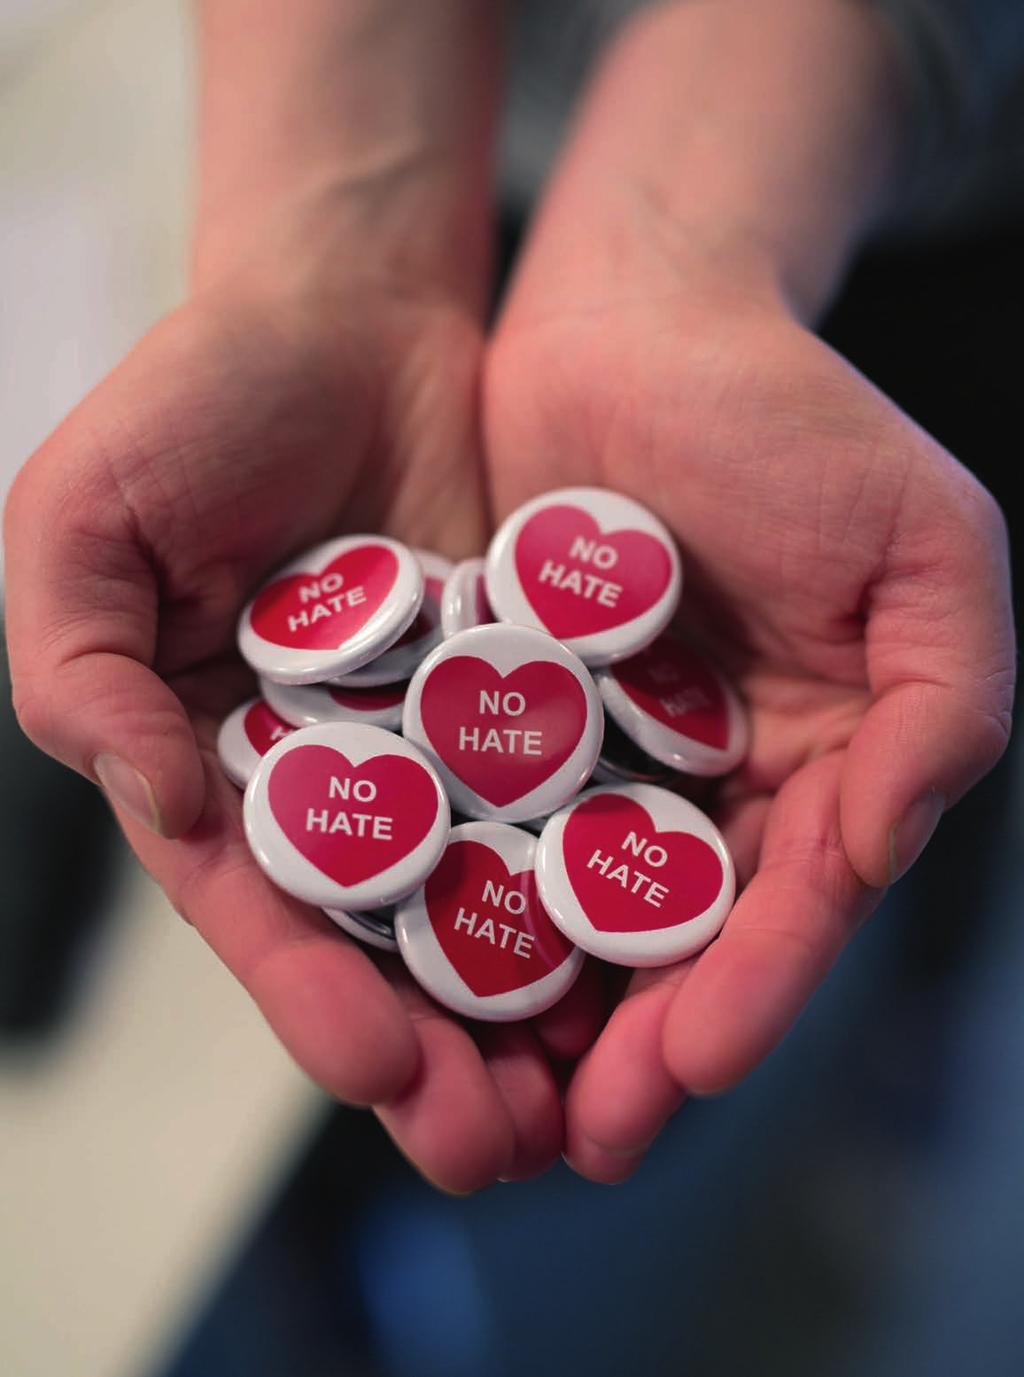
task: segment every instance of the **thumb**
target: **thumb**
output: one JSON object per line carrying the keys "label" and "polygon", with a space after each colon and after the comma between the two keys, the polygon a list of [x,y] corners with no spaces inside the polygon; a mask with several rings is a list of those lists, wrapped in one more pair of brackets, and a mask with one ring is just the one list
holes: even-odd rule
{"label": "thumb", "polygon": [[206,790],[196,739],[182,703],[150,667],[156,653],[158,596],[155,575],[139,544],[119,493],[79,470],[71,493],[52,476],[41,452],[18,476],[5,513],[7,635],[15,708],[23,730],[40,748],[102,786],[113,804],[161,835],[174,838],[189,830],[201,812]]}
{"label": "thumb", "polygon": [[866,631],[868,674],[876,698],[849,744],[841,786],[841,823],[844,846],[854,869],[867,884],[881,887],[899,878],[916,861],[945,811],[994,766],[1008,743],[1012,707],[1015,659],[1007,541],[1002,513],[989,494],[946,455],[943,492],[936,500],[934,474],[926,474],[919,493],[908,496],[908,520],[890,543],[886,567],[871,594]]}

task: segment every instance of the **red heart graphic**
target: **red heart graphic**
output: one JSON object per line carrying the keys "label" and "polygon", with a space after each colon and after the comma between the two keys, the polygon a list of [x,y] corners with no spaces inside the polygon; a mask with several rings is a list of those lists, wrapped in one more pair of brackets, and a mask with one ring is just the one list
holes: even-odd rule
{"label": "red heart graphic", "polygon": [[[603,932],[644,932],[677,926],[704,913],[722,891],[723,865],[713,848],[704,840],[686,832],[657,830],[646,810],[628,796],[600,793],[578,805],[569,817],[563,832],[563,853],[569,882],[592,927]],[[650,890],[651,881],[667,890],[666,895]]]}
{"label": "red heart graphic", "polygon": [[261,757],[278,741],[295,729],[286,723],[263,701],[258,701],[251,706],[246,713],[243,722],[244,733],[253,748]]}
{"label": "red heart graphic", "polygon": [[644,651],[612,667],[612,673],[630,699],[648,714],[673,731],[714,748],[725,749],[728,743],[728,705],[720,681],[684,642],[672,635],[664,635]]}
{"label": "red heart graphic", "polygon": [[376,687],[356,688],[345,688],[341,686],[330,686],[328,690],[330,696],[339,706],[357,711],[370,712],[397,705],[403,702],[406,690],[406,683],[395,685],[389,684]]}
{"label": "red heart graphic", "polygon": [[661,540],[643,531],[628,529],[604,533],[588,512],[572,505],[557,505],[541,509],[524,523],[515,542],[515,567],[524,594],[544,626],[558,639],[586,636],[628,623],[652,608],[663,595],[671,579],[671,560]]}
{"label": "red heart graphic", "polygon": [[398,570],[397,558],[392,550],[384,546],[367,544],[355,547],[339,555],[318,572],[286,575],[268,584],[255,598],[250,619],[253,630],[266,641],[291,648],[314,650],[337,649],[358,632],[381,606],[394,587]]}
{"label": "red heart graphic", "polygon": [[[458,656],[442,661],[427,678],[421,698],[420,713],[426,734],[445,765],[477,794],[495,806],[503,806],[525,796],[555,774],[578,746],[586,721],[586,699],[580,683],[568,668],[550,661],[530,661],[504,676],[480,657]],[[492,704],[497,696],[498,711],[481,708],[484,693]]]}
{"label": "red heart graphic", "polygon": [[274,819],[297,850],[316,868],[343,886],[350,887],[383,872],[413,852],[426,836],[437,815],[438,802],[434,782],[422,766],[405,756],[380,754],[354,767],[340,750],[320,745],[300,746],[282,756],[271,772],[267,791]]}
{"label": "red heart graphic", "polygon": [[488,845],[472,841],[457,841],[448,846],[441,861],[425,883],[425,902],[430,922],[440,946],[454,969],[474,994],[481,997],[502,994],[529,986],[557,969],[572,953],[572,944],[555,928],[539,900],[533,868],[511,875],[503,858]]}

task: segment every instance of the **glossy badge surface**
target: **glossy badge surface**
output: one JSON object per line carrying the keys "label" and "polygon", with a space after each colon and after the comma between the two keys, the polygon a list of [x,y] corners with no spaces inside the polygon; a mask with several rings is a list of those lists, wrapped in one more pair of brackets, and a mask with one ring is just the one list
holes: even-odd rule
{"label": "glossy badge surface", "polygon": [[295,727],[315,725],[331,721],[358,722],[394,730],[400,727],[406,687],[405,683],[357,689],[328,684],[308,685],[279,685],[267,680],[261,680],[261,692],[280,717]]}
{"label": "glossy badge surface", "polygon": [[334,679],[335,683],[342,687],[363,688],[391,685],[408,679],[422,660],[442,640],[441,619],[441,600],[444,586],[452,568],[450,562],[431,552],[413,550],[424,577],[423,601],[413,621],[397,641],[380,655],[360,669]]}
{"label": "glossy badge surface", "polygon": [[395,926],[401,955],[418,983],[445,1006],[466,1017],[490,1021],[510,1021],[529,1017],[549,1008],[567,992],[578,975],[584,956],[555,928],[539,900],[533,864],[536,841],[531,835],[505,824],[477,822],[454,827],[443,857],[422,888],[397,907]]}
{"label": "glossy badge surface", "polygon": [[224,721],[219,731],[217,743],[218,757],[225,774],[240,790],[246,787],[259,761],[278,741],[291,734],[292,726],[260,698],[252,698],[235,709]]}
{"label": "glossy badge surface", "polygon": [[359,535],[340,538],[314,548],[285,567],[259,591],[240,616],[238,646],[245,660],[262,676],[280,683],[307,684],[347,674],[379,656],[408,629],[421,605],[424,588],[423,574],[414,554],[399,543],[381,536]]}
{"label": "glossy badge surface", "polygon": [[539,496],[512,513],[495,534],[486,557],[486,585],[489,602],[500,620],[540,628],[566,644],[588,665],[606,664],[633,654],[654,640],[670,621],[681,596],[682,568],[674,541],[662,523],[636,501],[603,489],[569,488]]}
{"label": "glossy badge surface", "polygon": [[485,580],[485,561],[481,558],[470,558],[455,565],[444,586],[441,601],[441,622],[443,635],[447,638],[463,630],[493,622],[495,618],[487,598]]}
{"label": "glossy badge surface", "polygon": [[374,909],[396,901],[420,885],[441,856],[449,832],[449,805],[434,770],[415,747],[382,728],[357,724],[333,723],[300,729],[278,744],[262,759],[245,792],[244,816],[247,839],[261,867],[282,889],[316,906],[349,910]]}
{"label": "glossy badge surface", "polygon": [[350,936],[362,943],[393,954],[399,950],[394,928],[394,913],[390,907],[371,913],[349,912],[344,910],[327,908],[323,910],[332,921]]}
{"label": "glossy badge surface", "polygon": [[725,774],[739,764],[746,753],[748,738],[746,713],[732,687],[676,632],[665,632],[656,642],[633,657],[597,671],[594,675],[607,711],[626,735],[648,755],[682,773],[707,777]]}
{"label": "glossy badge surface", "polygon": [[576,803],[550,818],[537,845],[537,876],[542,901],[561,932],[584,950],[613,963],[637,967],[658,966],[675,962],[703,948],[719,932],[736,895],[733,864],[722,836],[707,816],[686,800],[657,786],[634,784],[588,790]]}
{"label": "glossy badge surface", "polygon": [[458,633],[432,652],[410,682],[404,707],[403,730],[407,739],[421,747],[438,769],[455,809],[471,817],[512,822],[532,818],[560,807],[582,787],[597,760],[603,731],[603,713],[593,680],[578,658],[555,640],[531,628],[494,624]]}

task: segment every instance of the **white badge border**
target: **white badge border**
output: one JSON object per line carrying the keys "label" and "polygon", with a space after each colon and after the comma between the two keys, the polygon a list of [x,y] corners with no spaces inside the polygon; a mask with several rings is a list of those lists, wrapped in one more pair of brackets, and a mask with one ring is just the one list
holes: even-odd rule
{"label": "white badge border", "polygon": [[[261,678],[260,687],[264,699],[277,714],[296,728],[332,722],[361,723],[396,731],[400,728],[404,698],[388,707],[362,711],[339,704],[331,697],[329,684],[302,685],[283,685]],[[359,690],[350,689],[354,694]]]}
{"label": "white badge border", "polygon": [[[418,668],[408,686],[403,713],[403,735],[422,750],[437,770],[456,811],[481,821],[521,822],[547,814],[564,805],[584,786],[598,760],[603,736],[603,708],[593,678],[582,663],[566,646],[534,628],[491,623],[457,633],[437,647]],[[496,806],[478,794],[453,771],[434,749],[421,718],[421,702],[426,681],[435,668],[446,660],[463,656],[484,659],[502,676],[535,659],[555,663],[569,670],[583,689],[586,715],[578,744],[564,763],[545,781],[506,806]]]}
{"label": "white badge border", "polygon": [[260,754],[253,746],[245,730],[244,723],[250,709],[262,702],[279,716],[284,718],[272,705],[259,695],[254,695],[235,708],[222,722],[217,735],[217,754],[222,771],[232,784],[244,791],[261,758]]}
{"label": "white badge border", "polygon": [[[457,1014],[487,1022],[508,1022],[532,1017],[552,1007],[566,994],[576,980],[584,960],[584,953],[575,947],[557,968],[526,986],[497,995],[477,996],[450,963],[432,927],[426,905],[424,885],[397,907],[394,924],[400,953],[413,977],[433,998]],[[453,828],[447,845],[469,840],[482,843],[500,855],[511,875],[532,868],[537,843],[534,837],[506,823],[469,822]]]}
{"label": "white badge border", "polygon": [[[736,889],[734,865],[725,841],[716,826],[695,804],[655,785],[628,784],[613,787],[603,786],[587,790],[573,804],[552,816],[538,840],[536,863],[539,893],[553,921],[575,945],[595,956],[615,964],[640,968],[672,964],[703,949],[720,931],[732,907]],[[627,797],[644,807],[658,830],[688,832],[706,841],[716,852],[723,866],[723,884],[715,900],[702,914],[669,928],[653,929],[635,933],[610,933],[595,928],[581,905],[566,872],[563,845],[564,830],[573,809],[589,799],[604,794]]]}
{"label": "white badge border", "polygon": [[321,910],[344,932],[358,942],[395,955],[398,951],[397,939],[377,930],[381,924],[381,917],[375,913],[364,913],[350,912],[336,908],[325,908]]}
{"label": "white badge border", "polygon": [[411,552],[416,557],[424,577],[424,595],[419,611],[428,610],[432,621],[429,630],[415,641],[403,646],[393,645],[363,667],[340,676],[332,676],[331,683],[339,687],[356,689],[380,687],[401,682],[408,679],[422,660],[443,638],[440,597],[436,600],[426,591],[426,579],[433,579],[445,585],[452,569],[451,561],[430,551],[415,549]]}
{"label": "white badge border", "polygon": [[[274,746],[260,761],[244,793],[243,812],[246,837],[259,865],[279,888],[317,907],[350,910],[373,910],[396,902],[421,884],[442,854],[450,829],[450,808],[436,771],[416,747],[382,728],[358,723],[331,723],[302,728]],[[352,886],[341,885],[319,870],[294,845],[275,820],[269,804],[269,779],[278,761],[290,751],[309,745],[322,745],[341,751],[355,767],[374,756],[395,755],[411,759],[425,770],[434,786],[438,811],[423,839],[414,850],[377,874]]]}
{"label": "white badge border", "polygon": [[674,539],[661,521],[634,499],[601,488],[571,487],[548,492],[529,501],[509,515],[493,537],[486,558],[486,590],[491,607],[500,621],[533,627],[550,634],[524,593],[515,567],[515,546],[520,530],[535,513],[553,506],[572,505],[587,511],[605,535],[625,529],[641,530],[659,539],[670,558],[670,582],[659,600],[645,613],[609,630],[566,638],[563,642],[589,666],[608,664],[636,653],[656,639],[673,618],[681,598],[683,579],[681,560]]}
{"label": "white badge border", "polygon": [[[364,534],[339,537],[312,548],[266,578],[242,611],[238,625],[237,645],[244,659],[260,676],[286,684],[314,684],[353,670],[378,657],[401,636],[415,618],[423,598],[424,587],[422,571],[416,557],[407,547],[385,536]],[[254,630],[251,620],[252,609],[264,588],[289,575],[307,573],[314,579],[341,554],[366,544],[385,546],[397,557],[397,570],[393,589],[357,633],[336,649],[314,650],[288,647],[266,640]]]}
{"label": "white badge border", "polygon": [[481,557],[475,557],[461,561],[455,566],[444,586],[441,603],[441,622],[443,637],[447,639],[461,631],[487,624],[494,619],[481,618],[478,605],[477,591],[479,587],[486,599],[485,560]]}
{"label": "white badge border", "polygon": [[727,678],[683,636],[673,631],[671,636],[711,673],[722,689],[726,704],[727,720],[727,744],[725,748],[712,747],[661,723],[632,699],[616,676],[618,664],[595,669],[594,676],[605,707],[623,732],[654,759],[681,773],[707,778],[724,775],[736,767],[746,755],[749,739],[747,711]]}

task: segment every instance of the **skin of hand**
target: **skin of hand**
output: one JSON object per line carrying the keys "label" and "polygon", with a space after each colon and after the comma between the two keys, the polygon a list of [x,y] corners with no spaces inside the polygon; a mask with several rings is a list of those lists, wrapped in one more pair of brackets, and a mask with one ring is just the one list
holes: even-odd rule
{"label": "skin of hand", "polygon": [[[863,8],[783,0],[774,5],[668,6],[626,33],[598,82],[540,213],[488,352],[483,420],[491,489],[499,517],[540,490],[590,483],[634,495],[661,515],[680,542],[685,570],[682,616],[740,687],[752,715],[750,758],[723,787],[715,811],[735,857],[742,891],[721,935],[703,954],[672,967],[636,973],[566,1090],[567,1159],[582,1175],[607,1183],[628,1177],[686,1093],[711,1094],[733,1086],[779,1042],[858,926],[918,856],[944,812],[997,761],[1008,739],[1014,680],[1014,642],[1004,521],[993,499],[954,459],[812,333],[805,320],[818,313],[859,230],[858,218],[891,176],[873,110],[891,121],[885,35]],[[825,90],[815,71],[842,60],[851,81]],[[721,71],[732,75],[718,99]]]}
{"label": "skin of hand", "polygon": [[[649,502],[675,526],[688,564],[687,602],[755,705],[755,752],[726,805],[728,830],[745,876],[761,863],[721,942],[695,964],[637,977],[569,1087],[566,1129],[552,1061],[570,1065],[593,1041],[603,1007],[593,968],[558,1009],[524,1027],[468,1028],[441,1012],[388,961],[377,963],[313,910],[282,895],[260,874],[243,842],[238,795],[222,778],[211,747],[217,722],[250,688],[231,649],[237,610],[261,578],[290,555],[338,530],[379,529],[455,556],[480,549],[485,538],[476,398],[484,288],[473,244],[406,187],[427,163],[394,112],[418,115],[461,87],[445,73],[428,93],[416,92],[424,47],[402,6],[316,0],[251,8],[233,0],[208,0],[207,125],[195,296],[152,332],[28,463],[7,505],[8,620],[18,711],[33,740],[107,787],[134,849],[186,916],[248,989],[298,1063],[340,1099],[373,1105],[400,1148],[436,1183],[455,1192],[542,1170],[564,1145],[578,1170],[605,1181],[626,1175],[683,1093],[731,1082],[779,1036],[847,931],[878,897],[877,836],[863,834],[860,877],[847,863],[846,768],[873,697],[907,713],[907,746],[933,744],[933,713],[881,687],[922,649],[895,624],[931,634],[953,547],[962,555],[963,589],[993,611],[957,648],[989,647],[993,701],[1001,672],[992,646],[1003,577],[998,517],[966,475],[796,323],[787,304],[833,274],[850,220],[840,194],[816,197],[815,249],[778,292],[771,244],[703,242],[707,223],[730,226],[730,186],[703,180],[720,198],[706,222],[679,234],[676,207],[643,197],[623,217],[561,173],[487,363],[486,421],[498,507],[561,481],[606,481]],[[842,583],[814,543],[837,530],[846,566],[872,566],[863,503],[892,521],[882,560],[860,582],[871,598],[839,615],[859,576]],[[951,802],[998,750],[1002,710],[976,714],[988,745],[962,745],[938,782]],[[349,131],[356,173],[324,176],[335,151],[322,148],[285,195],[280,180],[297,175],[295,149],[335,126]],[[383,134],[359,126],[376,105],[356,83],[336,83],[339,42],[390,115]],[[888,459],[914,468],[916,498],[886,496]],[[636,170],[656,140],[618,120]],[[909,680],[955,708],[964,673],[953,682]],[[581,141],[607,166],[616,140],[599,127]],[[992,527],[991,587],[983,581],[976,529]],[[802,577],[824,563],[836,580],[814,600]],[[449,204],[472,202],[463,179],[441,173]],[[752,491],[729,528],[720,512],[745,482]],[[747,980],[750,1017],[721,1009]],[[761,538],[760,565],[736,544],[740,530]],[[894,794],[917,778],[884,758]],[[686,1020],[704,1017],[714,1036],[689,1042]],[[859,462],[863,488],[843,485],[843,459]],[[865,632],[878,616],[878,665],[874,669]],[[471,0],[452,0],[451,23],[462,24]],[[404,250],[410,222],[427,256]],[[910,537],[937,519],[928,549]],[[652,93],[657,61],[640,55]],[[558,220],[576,247],[559,252]],[[459,110],[450,128],[476,128]],[[276,72],[290,73],[278,105]],[[823,520],[813,524],[808,483]]]}
{"label": "skin of hand", "polygon": [[[25,465],[6,506],[7,622],[17,711],[26,733],[44,749],[105,787],[134,850],[176,906],[244,985],[293,1057],[318,1083],[345,1102],[372,1105],[400,1148],[438,1185],[456,1192],[546,1168],[562,1148],[564,1118],[550,1058],[574,1058],[597,1032],[598,1001],[592,976],[555,1012],[518,1027],[471,1029],[439,1009],[406,977],[398,959],[376,961],[316,910],[284,895],[258,869],[243,838],[240,798],[216,764],[215,733],[222,716],[255,687],[233,649],[237,616],[255,587],[287,558],[340,531],[378,531],[457,557],[478,551],[486,540],[478,432],[478,387],[487,289],[485,214],[473,205],[481,173],[462,150],[451,170],[452,128],[472,127],[450,74],[429,71],[408,7],[361,1],[250,6],[212,0],[205,9],[206,106],[194,294],[153,329]],[[354,148],[323,149],[307,165],[307,126],[322,135],[336,116]],[[429,18],[458,28],[480,11],[475,0],[443,0]],[[325,52],[357,74],[341,91]],[[441,127],[423,133],[418,106],[428,106]],[[269,146],[286,129],[298,129],[293,149]],[[382,100],[378,131],[370,91]],[[448,109],[432,82],[453,94]]]}

